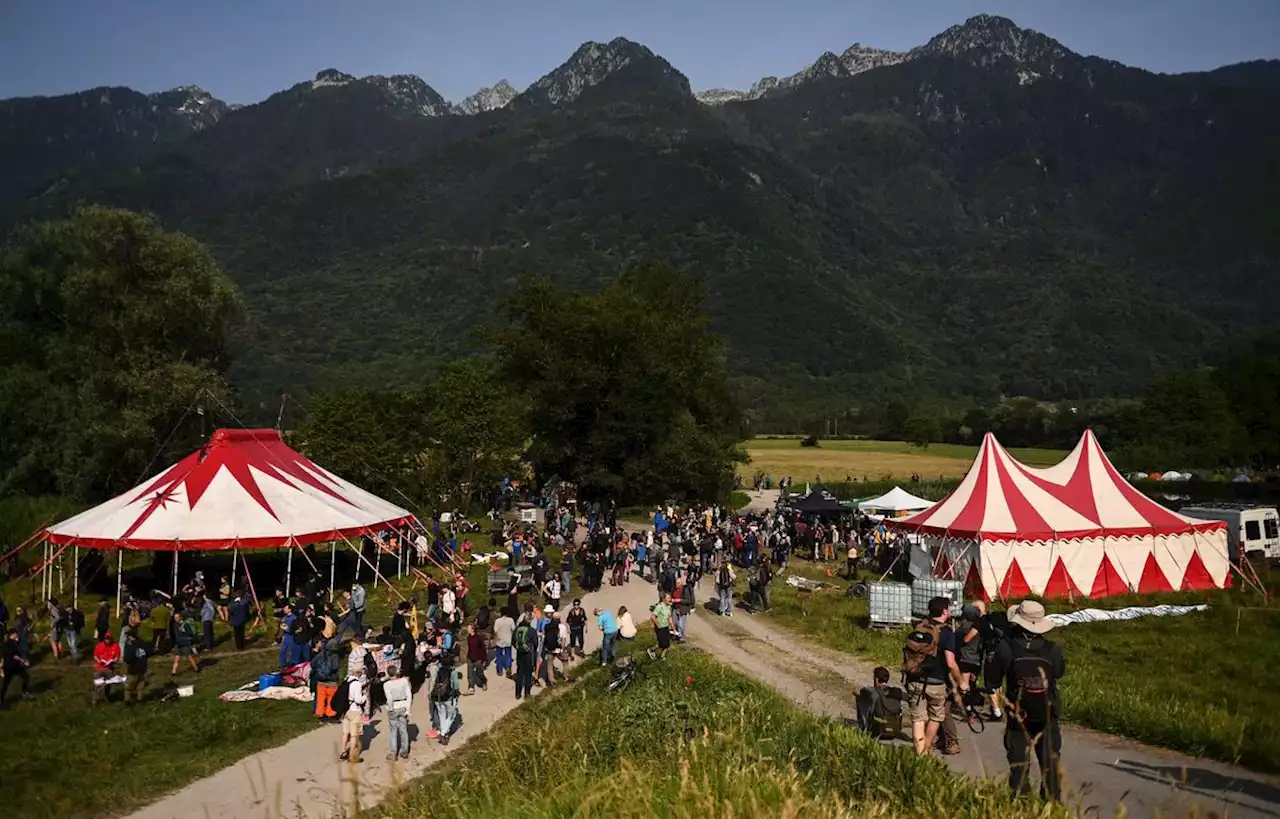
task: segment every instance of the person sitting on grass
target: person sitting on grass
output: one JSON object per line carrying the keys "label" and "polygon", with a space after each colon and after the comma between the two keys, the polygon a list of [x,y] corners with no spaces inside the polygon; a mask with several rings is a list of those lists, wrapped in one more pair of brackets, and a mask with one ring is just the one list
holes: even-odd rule
{"label": "person sitting on grass", "polygon": [[[95,704],[104,700],[109,701],[109,686],[104,682],[116,675],[116,665],[122,660],[121,648],[108,631],[94,649],[94,685],[93,700]],[[98,680],[105,681],[99,685]]]}
{"label": "person sitting on grass", "polygon": [[619,607],[617,618],[618,624],[618,639],[625,640],[634,640],[638,632],[631,615],[626,606]]}

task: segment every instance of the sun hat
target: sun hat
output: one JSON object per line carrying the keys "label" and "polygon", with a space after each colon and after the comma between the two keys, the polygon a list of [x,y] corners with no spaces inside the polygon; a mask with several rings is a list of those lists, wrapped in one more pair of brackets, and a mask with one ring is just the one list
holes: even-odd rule
{"label": "sun hat", "polygon": [[555,608],[552,605],[548,604],[544,606],[543,612],[549,614],[555,612]]}
{"label": "sun hat", "polygon": [[1024,600],[1016,606],[1008,611],[1008,619],[1010,623],[1016,625],[1033,634],[1043,634],[1055,628],[1055,623],[1049,619],[1042,604],[1033,600]]}

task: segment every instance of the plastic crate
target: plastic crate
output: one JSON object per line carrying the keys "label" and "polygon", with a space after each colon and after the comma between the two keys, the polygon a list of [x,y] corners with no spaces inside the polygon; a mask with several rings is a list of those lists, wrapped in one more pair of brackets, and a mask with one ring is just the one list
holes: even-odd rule
{"label": "plastic crate", "polygon": [[871,624],[877,626],[886,626],[909,625],[913,621],[911,609],[911,587],[906,584],[894,582],[870,582],[868,586],[868,598]]}
{"label": "plastic crate", "polygon": [[958,616],[963,604],[964,585],[962,581],[930,578],[917,578],[911,586],[911,613],[922,618],[928,614],[928,602],[935,597],[948,597],[952,603],[952,614]]}

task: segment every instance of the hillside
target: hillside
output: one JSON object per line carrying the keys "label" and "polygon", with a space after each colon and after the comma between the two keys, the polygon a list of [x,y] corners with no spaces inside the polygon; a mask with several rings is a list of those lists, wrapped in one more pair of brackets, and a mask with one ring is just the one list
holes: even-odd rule
{"label": "hillside", "polygon": [[[453,106],[415,77],[353,78],[332,70],[197,130],[84,156],[43,155],[38,197],[6,189],[0,212],[6,222],[56,212],[85,199],[149,209],[205,241],[243,289],[250,312],[234,376],[249,395],[262,398],[356,383],[382,387],[414,381],[439,358],[475,344],[470,328],[488,319],[518,276],[531,273],[586,288],[598,285],[638,258],[667,259],[706,279],[715,326],[729,338],[732,366],[749,407],[868,388],[985,396],[1006,393],[1059,397],[1134,393],[1161,368],[1199,363],[1277,324],[1278,206],[1266,194],[1280,179],[1280,63],[1251,63],[1198,74],[1158,75],[1069,51],[1054,40],[1001,19],[979,16],[903,54],[856,46],[782,80],[695,97],[680,71],[644,47],[622,39],[587,45],[520,95],[502,83]],[[0,134],[14,132],[11,102],[0,103]],[[28,123],[57,120],[53,107],[37,117],[19,100]],[[92,122],[62,129],[92,139]]]}

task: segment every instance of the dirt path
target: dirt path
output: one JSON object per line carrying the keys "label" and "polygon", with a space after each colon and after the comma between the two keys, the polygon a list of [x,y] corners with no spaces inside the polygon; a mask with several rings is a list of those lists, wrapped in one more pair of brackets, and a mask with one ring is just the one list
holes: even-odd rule
{"label": "dirt path", "polygon": [[[1273,779],[1222,763],[1192,757],[1069,725],[1064,730],[1062,756],[1070,802],[1083,814],[1109,818],[1122,806],[1130,816],[1186,816],[1193,810],[1249,819],[1275,819],[1280,816],[1280,784]],[[852,719],[855,715],[853,701],[855,689],[871,682],[873,665],[855,657],[813,645],[770,624],[767,619],[740,611],[731,618],[722,618],[704,608],[691,618],[686,629],[692,642],[727,661],[816,714],[836,719]],[[1003,730],[999,724],[990,724],[982,734],[975,734],[960,723],[962,754],[943,758],[952,771],[975,776],[1005,777],[1008,770],[1002,742]],[[709,580],[699,590],[704,600],[715,596]]]}
{"label": "dirt path", "polygon": [[[339,725],[322,726],[279,747],[254,754],[215,774],[190,785],[131,815],[131,819],[266,819],[306,817],[330,819],[340,807],[348,813],[377,804],[395,788],[425,773],[432,765],[490,728],[496,721],[519,705],[514,696],[514,681],[495,676],[490,667],[488,689],[460,699],[461,727],[446,748],[433,741],[413,741],[410,759],[394,763],[386,761],[385,711],[380,711],[366,728],[364,762],[352,766],[337,759],[342,732]],[[634,578],[630,583],[582,597],[589,615],[595,605],[614,610],[623,605],[640,617],[656,599],[654,586]],[[425,690],[414,697],[410,720],[411,741],[431,727],[429,705]],[[589,652],[599,649],[599,635],[591,619],[585,641]],[[253,708],[251,703],[227,704],[227,708]],[[535,700],[544,691],[535,687]],[[596,659],[588,652],[587,661]]]}

